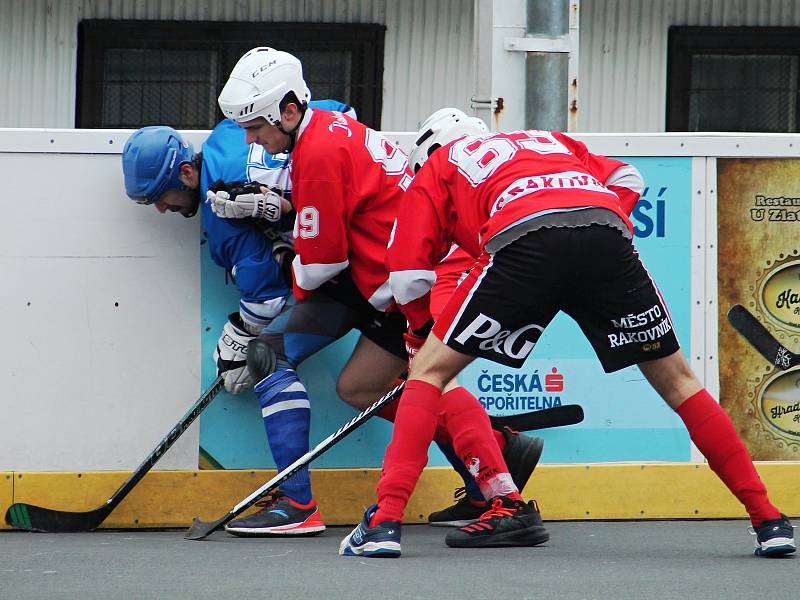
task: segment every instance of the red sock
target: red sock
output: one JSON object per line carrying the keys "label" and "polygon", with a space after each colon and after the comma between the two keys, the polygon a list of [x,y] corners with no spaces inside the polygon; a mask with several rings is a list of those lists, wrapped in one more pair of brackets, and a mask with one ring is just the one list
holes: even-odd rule
{"label": "red sock", "polygon": [[428,448],[433,438],[440,409],[441,389],[421,380],[409,380],[400,399],[391,441],[386,450],[381,477],[377,488],[378,508],[371,520],[370,526],[383,521],[401,521],[409,498],[428,459]]}
{"label": "red sock", "polygon": [[[444,419],[440,417],[434,435],[434,441],[446,445],[452,445],[452,439],[450,435],[447,431],[444,423]],[[399,407],[399,399],[385,406],[375,414],[380,417],[392,423],[394,423],[396,419],[396,414]],[[501,432],[497,432],[504,440],[505,443],[505,438]]]}
{"label": "red sock", "polygon": [[[399,399],[393,402],[392,402],[385,406],[379,411],[375,414],[380,417],[390,422],[394,423],[396,414],[399,404]],[[392,385],[396,386],[406,380],[400,378],[396,378]]]}
{"label": "red sock", "polygon": [[376,416],[380,417],[392,423],[394,423],[399,405],[399,399],[392,402],[385,406],[377,412],[376,411]]}
{"label": "red sock", "polygon": [[766,489],[757,472],[747,449],[737,433],[728,415],[704,388],[682,403],[676,411],[685,423],[691,438],[708,462],[709,466],[744,505],[754,526],[759,526],[763,520],[779,518],[780,514],[777,508],[770,503]]}
{"label": "red sock", "polygon": [[472,473],[484,497],[488,499],[498,495],[507,495],[516,491],[501,451],[495,439],[488,415],[475,397],[462,386],[441,395],[441,404],[446,426],[453,440],[453,446],[457,454]]}

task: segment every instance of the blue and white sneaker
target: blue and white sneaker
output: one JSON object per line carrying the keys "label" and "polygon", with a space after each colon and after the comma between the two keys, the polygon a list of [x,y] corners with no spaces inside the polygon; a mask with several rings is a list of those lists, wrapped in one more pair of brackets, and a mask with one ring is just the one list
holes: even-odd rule
{"label": "blue and white sneaker", "polygon": [[793,526],[789,520],[785,515],[781,514],[780,518],[767,520],[763,521],[761,525],[752,531],[756,536],[756,540],[754,554],[758,556],[769,557],[777,557],[786,555],[796,551],[793,532]]}
{"label": "blue and white sneaker", "polygon": [[369,521],[378,508],[377,503],[367,509],[360,524],[347,536],[340,542],[339,554],[345,556],[358,556],[384,558],[395,558],[401,556],[401,523],[397,521],[385,521],[378,524],[374,527],[369,527]]}

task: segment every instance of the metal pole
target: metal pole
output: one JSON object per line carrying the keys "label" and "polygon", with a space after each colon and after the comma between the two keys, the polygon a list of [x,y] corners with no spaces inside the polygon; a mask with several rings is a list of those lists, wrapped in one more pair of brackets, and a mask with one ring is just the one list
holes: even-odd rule
{"label": "metal pole", "polygon": [[475,114],[491,127],[493,122],[492,77],[492,65],[493,15],[493,0],[474,0],[474,46],[475,50],[474,81],[474,93],[471,99],[471,107],[475,112]]}
{"label": "metal pole", "polygon": [[[561,51],[531,51],[526,53],[526,82],[525,127],[531,129],[566,131],[568,125],[569,79],[569,53]],[[570,0],[527,0],[527,37],[550,41],[563,40],[569,36],[570,14]]]}

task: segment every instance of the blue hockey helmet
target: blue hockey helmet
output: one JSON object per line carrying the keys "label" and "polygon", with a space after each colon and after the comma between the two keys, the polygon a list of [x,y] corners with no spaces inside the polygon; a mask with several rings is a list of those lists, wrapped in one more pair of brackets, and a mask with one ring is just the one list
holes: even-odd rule
{"label": "blue hockey helmet", "polygon": [[133,133],[126,143],[122,153],[122,162],[125,190],[128,197],[141,204],[154,204],[165,191],[176,189],[185,189],[179,178],[181,164],[191,162],[194,156],[194,150],[191,144],[183,140],[179,133],[171,127],[163,126],[149,126],[140,129]]}

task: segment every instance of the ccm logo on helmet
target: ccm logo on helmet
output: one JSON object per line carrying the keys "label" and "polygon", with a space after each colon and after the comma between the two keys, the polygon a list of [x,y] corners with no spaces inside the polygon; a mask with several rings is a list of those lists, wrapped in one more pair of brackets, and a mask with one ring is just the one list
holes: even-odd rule
{"label": "ccm logo on helmet", "polygon": [[260,73],[277,63],[277,59],[273,59],[267,64],[262,66],[258,69],[252,73],[252,78],[256,78]]}
{"label": "ccm logo on helmet", "polygon": [[[503,328],[499,322],[481,313],[454,339],[463,345],[472,337],[485,340],[479,343],[479,350],[492,350],[498,353],[503,354],[513,359],[524,359],[531,351],[544,329],[540,325],[529,324],[513,332]],[[534,340],[525,339],[524,334],[532,330],[538,330]],[[517,343],[522,337],[522,344]]]}

